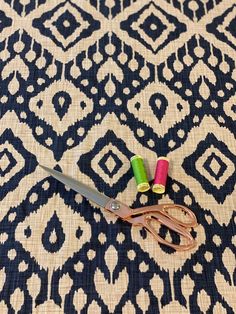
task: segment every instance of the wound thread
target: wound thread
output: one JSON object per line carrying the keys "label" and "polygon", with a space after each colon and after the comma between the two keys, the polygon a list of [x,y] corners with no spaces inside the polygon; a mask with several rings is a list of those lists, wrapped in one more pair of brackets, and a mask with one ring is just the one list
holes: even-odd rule
{"label": "wound thread", "polygon": [[169,160],[168,158],[162,156],[157,159],[157,162],[155,174],[154,183],[152,187],[152,191],[155,193],[159,194],[163,194],[165,191],[167,176],[168,176]]}
{"label": "wound thread", "polygon": [[137,186],[137,190],[140,192],[145,192],[149,190],[150,188],[150,186],[147,177],[146,171],[144,166],[143,159],[140,155],[134,155],[130,160]]}

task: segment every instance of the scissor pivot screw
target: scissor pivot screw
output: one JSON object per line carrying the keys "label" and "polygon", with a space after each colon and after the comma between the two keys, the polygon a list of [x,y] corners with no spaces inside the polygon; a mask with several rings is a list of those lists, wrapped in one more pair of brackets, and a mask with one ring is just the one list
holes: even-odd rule
{"label": "scissor pivot screw", "polygon": [[120,209],[120,204],[119,203],[114,201],[114,202],[111,203],[111,208],[112,210],[116,210]]}

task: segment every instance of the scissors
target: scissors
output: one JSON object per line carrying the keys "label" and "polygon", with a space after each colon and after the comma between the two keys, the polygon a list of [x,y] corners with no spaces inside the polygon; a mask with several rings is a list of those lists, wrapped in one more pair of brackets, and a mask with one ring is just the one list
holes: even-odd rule
{"label": "scissors", "polygon": [[[108,197],[82,183],[56,170],[40,165],[41,167],[56,179],[80,194],[84,196],[84,197],[111,212],[123,220],[128,222],[133,225],[143,227],[160,243],[168,246],[177,251],[185,251],[191,249],[196,246],[196,242],[188,229],[192,228],[197,226],[197,219],[193,212],[185,206],[174,204],[166,204],[147,206],[140,208],[132,209],[126,205],[119,201]],[[184,239],[186,243],[182,244],[175,244],[161,237],[153,226],[154,221],[158,222],[159,224],[164,225],[169,229],[175,232]],[[174,217],[167,212],[172,209],[184,212],[184,214],[188,216],[188,221],[186,222]]]}

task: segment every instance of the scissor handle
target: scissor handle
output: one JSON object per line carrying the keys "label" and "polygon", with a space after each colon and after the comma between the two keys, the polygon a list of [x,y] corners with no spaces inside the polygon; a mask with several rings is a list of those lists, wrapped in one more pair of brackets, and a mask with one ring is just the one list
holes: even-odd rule
{"label": "scissor handle", "polygon": [[[150,212],[152,213],[142,215],[142,221],[143,225],[153,236],[158,242],[170,247],[178,251],[185,251],[191,249],[196,246],[196,242],[188,230],[184,227],[177,223],[173,220],[166,217],[160,212]],[[177,233],[181,236],[186,240],[186,244],[175,244],[171,242],[164,239],[160,236],[152,225],[152,221],[153,221],[156,220],[161,224],[165,226],[169,229]],[[141,217],[136,217],[139,218]]]}
{"label": "scissor handle", "polygon": [[[188,208],[184,206],[176,204],[160,204],[156,205],[148,206],[140,208],[139,208],[132,210],[132,216],[149,213],[158,213],[158,212],[165,216],[167,218],[179,225],[180,225],[185,228],[190,228],[195,227],[198,225],[196,217],[194,213]],[[184,221],[173,216],[167,211],[171,209],[176,209],[180,211],[185,213],[188,217],[188,221]]]}
{"label": "scissor handle", "polygon": [[[148,232],[152,234],[152,235],[156,241],[174,249],[178,251],[185,251],[191,249],[196,246],[196,242],[188,230],[184,227],[180,225],[166,217],[160,212],[149,212],[151,213],[142,214],[138,216],[126,220],[134,225],[139,225],[145,228]],[[186,240],[186,244],[175,244],[162,238],[155,229],[152,224],[154,220],[158,221],[158,223],[165,226],[169,229],[174,231],[184,238]]]}
{"label": "scissor handle", "polygon": [[[189,209],[183,206],[179,205],[172,204],[156,205],[135,209],[136,210],[131,209],[126,205],[116,200],[110,199],[108,203],[105,206],[105,208],[119,217],[124,220],[134,225],[139,225],[144,227],[153,235],[154,239],[161,243],[170,247],[178,251],[183,251],[188,250],[192,248],[196,245],[196,242],[191,235],[187,228],[196,226],[197,222],[196,218],[193,212]],[[170,242],[160,237],[156,230],[152,225],[152,220],[157,220],[161,224],[174,231],[184,238],[186,239],[187,243],[178,245]],[[167,210],[171,208],[177,208],[183,210],[190,218],[190,222],[185,223],[168,214]]]}

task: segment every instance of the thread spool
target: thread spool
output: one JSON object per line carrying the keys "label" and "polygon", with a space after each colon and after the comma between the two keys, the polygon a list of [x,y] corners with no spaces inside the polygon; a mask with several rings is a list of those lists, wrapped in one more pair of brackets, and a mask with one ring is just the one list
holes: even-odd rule
{"label": "thread spool", "polygon": [[137,190],[140,192],[145,192],[149,190],[150,188],[149,182],[148,181],[147,176],[142,157],[138,155],[134,155],[130,160],[137,186]]}
{"label": "thread spool", "polygon": [[159,194],[163,194],[165,191],[166,182],[168,174],[169,163],[169,159],[165,157],[159,157],[157,160],[157,162],[155,174],[154,183],[152,187],[152,191],[155,193]]}

